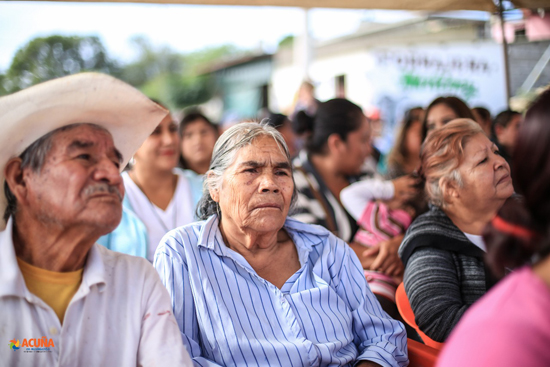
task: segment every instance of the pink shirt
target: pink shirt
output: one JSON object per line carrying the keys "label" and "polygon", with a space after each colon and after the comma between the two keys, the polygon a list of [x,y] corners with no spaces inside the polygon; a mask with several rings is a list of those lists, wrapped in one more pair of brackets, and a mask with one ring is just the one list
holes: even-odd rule
{"label": "pink shirt", "polygon": [[437,367],[467,366],[472,367],[480,366],[518,367],[516,366],[545,367],[550,366],[550,288],[527,267],[525,267],[508,276],[470,308],[459,323],[447,341],[438,361]]}

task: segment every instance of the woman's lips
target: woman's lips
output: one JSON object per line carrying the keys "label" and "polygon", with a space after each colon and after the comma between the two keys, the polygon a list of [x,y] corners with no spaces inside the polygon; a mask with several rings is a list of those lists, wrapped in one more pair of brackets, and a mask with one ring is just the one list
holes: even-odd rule
{"label": "woman's lips", "polygon": [[274,203],[267,203],[263,204],[257,205],[256,204],[255,209],[262,209],[266,208],[279,209],[281,208],[281,205]]}
{"label": "woman's lips", "polygon": [[502,177],[502,178],[498,180],[497,185],[501,183],[503,183],[509,181],[511,179],[509,174],[507,174]]}
{"label": "woman's lips", "polygon": [[166,151],[161,151],[160,154],[162,156],[172,156],[176,154],[176,151],[174,150],[164,150]]}

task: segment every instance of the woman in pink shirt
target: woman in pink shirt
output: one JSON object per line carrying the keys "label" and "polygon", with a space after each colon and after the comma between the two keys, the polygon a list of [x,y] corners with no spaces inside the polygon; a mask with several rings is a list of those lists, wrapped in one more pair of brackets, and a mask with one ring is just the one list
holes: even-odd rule
{"label": "woman in pink shirt", "polygon": [[550,156],[550,89],[542,93],[526,114],[524,125],[520,129],[516,145],[517,153],[513,158],[512,175],[515,189],[525,197],[523,201],[509,200],[485,231],[484,237],[489,247],[487,261],[495,273],[502,273],[505,268],[511,269],[519,268],[504,279],[466,313],[448,340],[438,362],[439,367],[468,366],[497,366],[501,367],[514,366],[545,367],[550,365],[550,264],[550,165],[547,160]]}

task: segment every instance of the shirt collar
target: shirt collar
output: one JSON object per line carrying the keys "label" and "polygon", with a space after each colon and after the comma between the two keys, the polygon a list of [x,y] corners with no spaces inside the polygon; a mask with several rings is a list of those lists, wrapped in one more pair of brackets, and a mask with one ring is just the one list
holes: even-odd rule
{"label": "shirt collar", "polygon": [[28,292],[25,282],[17,263],[12,234],[13,232],[13,220],[11,216],[8,220],[5,230],[0,232],[0,297],[7,296],[14,296],[25,297]]}
{"label": "shirt collar", "polygon": [[[24,279],[18,266],[13,241],[13,218],[10,216],[5,230],[0,232],[0,297],[7,296],[16,296],[29,298],[30,294],[26,286]],[[105,286],[105,272],[104,259],[102,254],[98,247],[98,244],[94,244],[88,253],[88,255],[84,269],[82,283],[79,289],[83,291],[82,295],[86,295],[93,284],[97,284],[101,292]]]}
{"label": "shirt collar", "polygon": [[[303,264],[306,260],[309,253],[313,247],[323,243],[330,234],[328,230],[321,226],[303,223],[288,216],[283,226],[296,245],[301,264]],[[197,245],[203,247],[210,249],[220,256],[227,256],[232,257],[229,253],[230,249],[225,245],[218,225],[219,221],[218,216],[214,214],[204,222],[199,233]]]}
{"label": "shirt collar", "polygon": [[85,291],[84,295],[88,293],[90,289],[93,285],[97,285],[101,293],[104,289],[106,284],[105,269],[105,261],[103,248],[99,244],[95,243],[91,248],[88,253],[86,264],[84,269],[81,289],[84,289]]}

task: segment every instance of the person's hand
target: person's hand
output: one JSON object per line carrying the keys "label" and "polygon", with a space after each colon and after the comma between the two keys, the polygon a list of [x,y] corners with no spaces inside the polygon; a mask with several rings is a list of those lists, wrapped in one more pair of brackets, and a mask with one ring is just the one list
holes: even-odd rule
{"label": "person's hand", "polygon": [[[350,242],[349,245],[354,251],[359,259],[364,270],[365,269],[370,269],[370,267],[372,263],[376,258],[377,257],[372,255],[366,256],[364,256],[365,251],[366,247],[356,242]],[[378,247],[375,248],[378,249]]]}
{"label": "person's hand", "polygon": [[394,195],[393,200],[400,202],[404,202],[412,198],[418,194],[418,190],[417,186],[419,182],[419,178],[412,177],[411,175],[406,175],[395,179],[392,182],[394,186]]}
{"label": "person's hand", "polygon": [[366,259],[371,257],[377,255],[375,259],[369,265],[367,269],[381,272],[390,276],[399,276],[403,273],[404,267],[402,262],[398,255],[398,249],[403,239],[404,235],[398,235],[388,240],[381,242],[378,247],[371,248],[363,252],[362,257]]}

